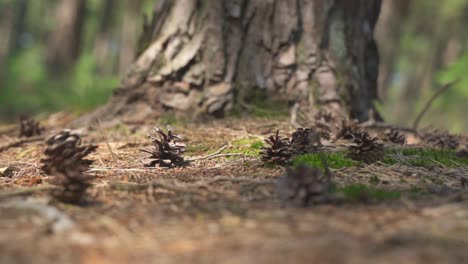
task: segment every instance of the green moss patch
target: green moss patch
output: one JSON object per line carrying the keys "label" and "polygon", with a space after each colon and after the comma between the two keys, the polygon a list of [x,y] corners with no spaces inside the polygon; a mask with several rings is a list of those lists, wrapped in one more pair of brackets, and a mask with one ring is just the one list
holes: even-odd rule
{"label": "green moss patch", "polygon": [[199,143],[188,142],[187,147],[185,154],[190,156],[191,155],[204,155],[208,153],[216,151],[214,150],[216,145],[211,144]]}
{"label": "green moss patch", "polygon": [[322,160],[322,156],[326,159],[328,166],[333,169],[338,169],[347,167],[356,166],[360,165],[360,163],[351,159],[347,157],[345,153],[339,152],[334,153],[314,153],[297,156],[293,158],[293,165],[306,164],[310,166],[319,168],[324,169],[324,166]]}
{"label": "green moss patch", "polygon": [[259,156],[261,148],[265,145],[263,141],[258,139],[259,138],[242,138],[244,139],[239,139],[232,142],[232,148],[228,149],[229,152],[243,153],[243,154],[251,156]]}
{"label": "green moss patch", "polygon": [[399,164],[405,164],[413,166],[422,167],[441,166],[452,167],[468,166],[468,158],[460,158],[455,155],[455,151],[451,150],[443,149],[433,149],[411,148],[392,148],[386,150],[385,156],[382,162],[388,165]]}
{"label": "green moss patch", "polygon": [[354,184],[345,187],[339,188],[336,192],[342,193],[346,199],[353,201],[367,201],[371,200],[378,201],[382,201],[395,200],[401,198],[401,193],[397,191],[391,191],[379,189],[361,184]]}

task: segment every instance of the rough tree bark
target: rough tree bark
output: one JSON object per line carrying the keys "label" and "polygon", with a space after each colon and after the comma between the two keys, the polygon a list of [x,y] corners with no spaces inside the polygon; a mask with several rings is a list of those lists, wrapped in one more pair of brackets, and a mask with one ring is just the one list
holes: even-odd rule
{"label": "rough tree bark", "polygon": [[158,115],[164,110],[171,109],[178,113],[201,114],[221,116],[232,107],[235,101],[245,99],[255,90],[264,92],[269,100],[285,99],[308,111],[312,111],[323,107],[330,111],[342,113],[361,120],[367,120],[377,96],[377,84],[379,57],[373,33],[381,5],[381,0],[163,0],[159,0],[152,20],[145,23],[143,36],[140,41],[141,53],[115,93],[109,104],[96,113],[101,118],[123,115],[124,120],[134,120],[149,114]]}

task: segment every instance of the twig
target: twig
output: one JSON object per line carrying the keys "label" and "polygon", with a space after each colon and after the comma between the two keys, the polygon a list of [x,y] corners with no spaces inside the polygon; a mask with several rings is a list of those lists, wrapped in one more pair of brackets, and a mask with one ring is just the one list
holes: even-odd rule
{"label": "twig", "polygon": [[0,145],[0,152],[7,150],[10,148],[15,147],[17,147],[25,143],[35,142],[38,141],[44,140],[45,137],[43,136],[34,136],[36,137],[25,138],[21,138],[14,141],[6,144],[4,145]]}
{"label": "twig", "polygon": [[237,177],[221,176],[217,176],[219,177],[215,177],[215,178],[205,182],[206,183],[196,184],[199,185],[208,185],[223,181],[238,182],[244,182],[260,184],[272,184],[275,182],[271,180],[260,180],[251,178],[243,177]]}
{"label": "twig", "polygon": [[15,190],[9,191],[4,191],[0,192],[0,199],[10,198],[18,196],[24,196],[33,194],[37,193],[51,190],[55,188],[57,188],[53,186],[48,185],[44,186],[34,187],[27,188],[23,188]]}
{"label": "twig", "polygon": [[114,160],[114,162],[116,162],[120,160],[117,154],[112,150],[108,141],[108,138],[106,134],[105,135],[102,129],[102,125],[100,120],[98,120],[97,123],[97,127],[100,133],[105,139],[105,141],[106,145]]}
{"label": "twig", "polygon": [[435,100],[436,99],[445,92],[449,90],[453,85],[459,82],[459,80],[455,80],[442,86],[429,100],[421,111],[417,116],[413,124],[413,129],[416,131],[421,120],[427,111],[428,111],[432,104]]}
{"label": "twig", "polygon": [[131,172],[145,172],[153,170],[160,170],[167,169],[169,168],[159,167],[146,167],[145,169],[133,168],[108,168],[102,167],[104,168],[92,168],[87,171],[88,172],[95,172],[108,171],[112,171]]}
{"label": "twig", "polygon": [[245,155],[242,153],[225,153],[221,154],[221,152],[225,150],[225,149],[229,146],[225,145],[217,151],[211,154],[204,156],[198,157],[186,158],[184,161],[184,163],[188,163],[194,161],[200,160],[209,159],[220,157],[235,156]]}
{"label": "twig", "polygon": [[212,155],[209,156],[201,157],[193,159],[187,160],[185,160],[189,162],[193,161],[207,159],[211,159],[221,157],[239,156],[245,156],[245,154],[243,153],[224,153],[220,154]]}
{"label": "twig", "polygon": [[191,158],[187,158],[186,161],[189,162],[202,159],[206,159],[210,157],[218,154],[225,150],[228,146],[229,145],[225,145],[222,147],[217,151],[213,153],[206,156]]}

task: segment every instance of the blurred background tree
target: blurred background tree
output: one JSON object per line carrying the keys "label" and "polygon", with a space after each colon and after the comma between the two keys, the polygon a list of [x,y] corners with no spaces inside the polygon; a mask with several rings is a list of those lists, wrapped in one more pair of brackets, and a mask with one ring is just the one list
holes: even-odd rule
{"label": "blurred background tree", "polygon": [[137,0],[46,0],[42,1],[24,0],[0,0],[0,73],[0,120],[14,121],[20,114],[45,114],[61,110],[73,111],[79,113],[90,110],[107,101],[112,91],[119,84],[119,77],[133,61],[141,24],[142,13],[150,13],[155,1]]}
{"label": "blurred background tree", "polygon": [[[0,0],[0,90],[0,120],[15,120],[19,114],[45,114],[61,110],[85,112],[107,101],[113,89],[117,87],[121,76],[129,67],[135,56],[136,47],[143,22],[142,13],[151,14],[155,0],[46,0],[42,1],[24,0]],[[468,131],[468,124],[464,116],[468,111],[468,76],[464,73],[468,72],[468,32],[463,27],[468,21],[468,0],[431,1],[423,0],[388,0],[383,2],[380,20],[376,31],[381,57],[379,88],[381,100],[378,106],[385,119],[392,123],[409,126],[425,103],[442,84],[457,79],[461,81],[437,99],[429,112],[422,121],[421,126],[443,127],[455,132]]]}
{"label": "blurred background tree", "polygon": [[454,132],[468,132],[468,124],[464,117],[468,111],[468,75],[464,74],[468,71],[468,32],[465,28],[468,18],[468,1],[462,0],[432,1],[418,0],[409,1],[399,0],[383,1],[381,13],[376,32],[381,58],[379,82],[379,92],[381,98],[380,109],[386,121],[393,123],[410,126],[416,116],[423,106],[441,85],[456,80],[460,80],[457,84],[439,97],[421,122],[421,127],[430,126],[449,129]]}

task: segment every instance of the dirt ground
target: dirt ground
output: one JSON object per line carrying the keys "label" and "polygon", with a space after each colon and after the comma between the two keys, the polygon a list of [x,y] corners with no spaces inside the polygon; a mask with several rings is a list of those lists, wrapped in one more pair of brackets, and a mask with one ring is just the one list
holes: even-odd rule
{"label": "dirt ground", "polygon": [[[173,124],[174,130],[184,138],[188,147],[186,157],[206,157],[194,161],[185,167],[172,169],[144,168],[139,161],[144,155],[138,148],[150,145],[146,135],[156,123],[144,125],[126,125],[118,124],[89,131],[84,141],[99,145],[98,151],[90,155],[95,162],[90,172],[96,176],[87,197],[88,203],[83,206],[68,205],[52,200],[46,190],[49,178],[40,171],[40,159],[45,146],[41,140],[23,143],[0,152],[0,168],[15,167],[13,175],[0,176],[0,263],[258,263],[468,263],[468,192],[460,182],[460,177],[468,177],[468,166],[417,168],[402,164],[387,165],[379,164],[332,169],[335,183],[344,186],[357,183],[369,184],[378,176],[379,182],[373,184],[379,188],[400,191],[402,196],[398,199],[366,202],[353,201],[300,208],[286,206],[277,199],[275,180],[284,174],[284,168],[263,165],[258,156],[247,153],[250,145],[241,145],[243,141],[261,140],[278,129],[285,132],[291,131],[286,120],[247,119],[230,119],[205,124]],[[211,158],[205,156],[226,146],[224,155]],[[15,140],[12,134],[4,133],[3,144]],[[11,195],[16,191],[32,190],[21,195]],[[57,130],[62,128],[55,123],[48,128]]]}

